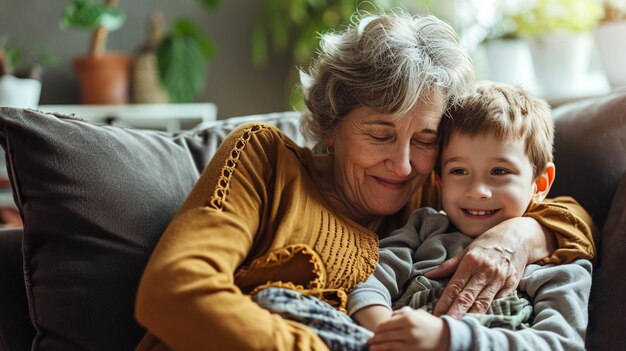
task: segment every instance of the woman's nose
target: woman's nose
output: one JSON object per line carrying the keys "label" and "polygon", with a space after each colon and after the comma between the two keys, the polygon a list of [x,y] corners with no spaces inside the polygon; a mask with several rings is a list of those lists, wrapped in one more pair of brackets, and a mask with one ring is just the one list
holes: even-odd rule
{"label": "woman's nose", "polygon": [[410,147],[399,146],[393,150],[391,154],[385,162],[386,167],[399,177],[404,177],[409,176],[412,170],[410,152]]}

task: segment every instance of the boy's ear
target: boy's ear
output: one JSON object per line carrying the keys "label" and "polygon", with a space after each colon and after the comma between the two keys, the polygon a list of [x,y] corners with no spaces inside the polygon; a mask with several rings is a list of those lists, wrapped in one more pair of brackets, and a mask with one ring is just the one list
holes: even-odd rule
{"label": "boy's ear", "polygon": [[545,171],[539,175],[535,181],[535,192],[533,196],[533,201],[536,203],[543,201],[547,196],[555,178],[555,166],[553,162],[549,162],[546,167]]}

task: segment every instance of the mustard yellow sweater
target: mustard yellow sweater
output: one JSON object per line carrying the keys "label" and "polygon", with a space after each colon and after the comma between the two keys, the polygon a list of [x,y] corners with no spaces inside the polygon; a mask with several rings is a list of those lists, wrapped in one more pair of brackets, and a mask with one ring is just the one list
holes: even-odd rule
{"label": "mustard yellow sweater", "polygon": [[[264,285],[286,286],[320,297],[341,309],[345,306],[346,293],[371,274],[378,259],[378,239],[376,234],[335,212],[330,206],[314,169],[311,151],[296,145],[277,129],[269,125],[254,123],[239,127],[222,144],[186,201],[165,232],[148,263],[139,287],[136,308],[136,318],[149,331],[137,350],[328,350],[322,341],[304,325],[278,317],[261,308],[250,299],[249,294]],[[591,220],[583,209],[571,199],[563,199],[540,207],[528,214],[558,232],[559,250],[545,262],[565,262],[577,257],[591,258],[595,253],[591,238]],[[381,232],[386,233],[404,223],[409,213],[418,206],[439,207],[439,196],[431,180],[413,199],[405,209],[384,221]]]}

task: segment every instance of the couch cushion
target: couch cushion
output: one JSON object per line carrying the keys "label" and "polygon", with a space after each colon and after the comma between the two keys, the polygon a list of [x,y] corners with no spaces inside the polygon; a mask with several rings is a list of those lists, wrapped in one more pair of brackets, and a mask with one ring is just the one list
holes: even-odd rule
{"label": "couch cushion", "polygon": [[592,216],[601,229],[607,217],[612,199],[619,182],[626,169],[626,88],[604,96],[561,106],[553,111],[556,129],[555,142],[556,179],[549,196],[569,195],[575,198]]}
{"label": "couch cushion", "polygon": [[7,351],[29,350],[35,333],[34,329],[29,318],[28,307],[25,291],[24,276],[22,272],[22,231],[18,229],[3,229],[0,229],[0,283],[0,314],[0,350]]}
{"label": "couch cushion", "polygon": [[[35,349],[50,350],[132,350],[145,332],[133,319],[133,306],[137,284],[150,252],[223,137],[237,125],[237,121],[208,123],[191,131],[175,134],[92,124],[72,117],[46,114],[30,110],[0,108],[0,141],[7,154],[7,165],[16,204],[24,223],[24,272],[31,318],[37,332],[34,342]],[[294,133],[297,122],[293,114],[273,114],[268,120]]]}
{"label": "couch cushion", "polygon": [[618,331],[626,324],[626,305],[623,300],[626,289],[625,271],[626,267],[626,174],[624,174],[611,206],[605,225],[602,231],[599,249],[598,263],[595,268],[590,304],[590,320],[587,339],[587,346],[589,350],[621,350],[626,344],[626,333]]}

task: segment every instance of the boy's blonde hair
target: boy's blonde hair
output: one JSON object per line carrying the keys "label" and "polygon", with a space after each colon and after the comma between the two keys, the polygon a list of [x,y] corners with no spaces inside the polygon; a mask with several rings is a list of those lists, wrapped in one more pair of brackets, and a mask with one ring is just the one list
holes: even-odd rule
{"label": "boy's blonde hair", "polygon": [[545,170],[548,162],[553,162],[554,125],[549,105],[542,99],[533,96],[521,88],[493,82],[485,81],[476,84],[460,103],[449,108],[441,121],[439,129],[441,151],[447,146],[453,134],[473,137],[491,135],[501,140],[523,139],[525,146],[525,152],[534,168],[534,179]]}

